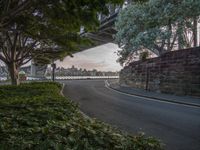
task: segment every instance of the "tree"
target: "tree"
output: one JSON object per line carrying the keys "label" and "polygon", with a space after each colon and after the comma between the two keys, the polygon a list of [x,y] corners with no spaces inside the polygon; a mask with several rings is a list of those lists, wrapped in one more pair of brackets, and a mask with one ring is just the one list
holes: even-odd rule
{"label": "tree", "polygon": [[88,43],[88,40],[84,38],[79,36],[80,27],[84,26],[86,30],[91,30],[95,29],[98,24],[97,12],[101,12],[105,14],[109,11],[106,6],[107,3],[118,3],[122,0],[105,0],[101,1],[86,0],[77,1],[71,0],[72,1],[66,0],[57,1],[51,0],[10,0],[6,1],[0,0],[0,32],[1,36],[0,41],[0,59],[5,62],[8,66],[12,81],[12,84],[18,84],[18,71],[20,66],[26,63],[32,59],[39,63],[44,63],[50,62],[51,58],[56,59],[61,58],[67,55],[70,55],[76,51],[80,50],[79,48],[81,44]]}
{"label": "tree", "polygon": [[109,3],[118,4],[124,1],[120,0],[104,0],[100,1],[94,0],[59,0],[61,1],[50,0],[0,0],[0,30],[4,30],[7,29],[15,23],[17,22],[21,24],[26,24],[27,18],[33,17],[38,20],[37,24],[41,24],[42,22],[48,24],[54,25],[58,23],[57,21],[60,21],[65,22],[66,25],[71,28],[76,29],[80,27],[80,25],[89,27],[89,26],[93,28],[93,24],[98,24],[97,16],[97,12],[102,12],[103,14],[107,14],[108,10],[106,6]]}
{"label": "tree", "polygon": [[[121,12],[116,23],[116,30],[118,31],[116,35],[116,40],[118,44],[122,49],[119,53],[120,57],[119,61],[122,63],[126,61],[129,56],[135,51],[138,51],[146,49],[151,51],[159,56],[166,52],[177,48],[181,48],[195,46],[197,45],[197,20],[199,19],[200,13],[199,6],[200,8],[200,1],[196,0],[178,0],[180,1],[172,0],[149,0],[148,2],[142,3],[133,3]],[[190,41],[191,37],[187,32],[193,32],[194,37],[192,39],[194,40]]]}
{"label": "tree", "polygon": [[[10,24],[12,24],[12,23],[15,19],[15,18],[20,16],[24,14],[25,13],[32,12],[33,10],[31,6],[33,3],[33,1],[29,0],[0,0],[0,31],[7,29]],[[28,9],[29,7],[29,11],[27,11]]]}
{"label": "tree", "polygon": [[33,59],[36,64],[48,64],[53,60],[60,59],[65,56],[70,54],[78,49],[74,43],[74,45],[70,45],[73,41],[77,44],[81,44],[77,39],[72,36],[67,38],[61,37],[63,38],[61,39],[66,41],[62,43],[57,39],[56,38],[57,42],[54,42],[49,39],[38,39],[36,38],[34,39],[30,36],[16,29],[11,30],[13,31],[9,31],[1,32],[0,41],[0,49],[2,53],[0,54],[0,58],[7,66],[8,67],[11,78],[12,84],[19,84],[18,76],[18,72],[20,67],[28,62]]}

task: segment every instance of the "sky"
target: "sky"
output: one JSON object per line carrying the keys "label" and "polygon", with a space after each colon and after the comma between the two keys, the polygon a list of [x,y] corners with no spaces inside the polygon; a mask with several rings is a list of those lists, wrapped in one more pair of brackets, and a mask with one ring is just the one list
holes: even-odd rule
{"label": "sky", "polygon": [[[120,49],[116,44],[110,43],[103,45],[97,47],[82,51],[83,52],[75,53],[73,56],[75,57],[67,57],[62,61],[56,61],[56,67],[71,68],[73,64],[76,68],[80,68],[90,70],[96,69],[99,71],[118,71],[122,69],[122,68],[119,63],[116,62],[117,58],[118,60],[117,51]],[[28,66],[31,64],[30,62],[26,64],[23,66]],[[0,62],[0,66],[4,64]]]}
{"label": "sky", "polygon": [[67,57],[62,61],[56,61],[57,67],[69,68],[73,65],[77,68],[81,68],[89,70],[96,69],[100,71],[118,71],[122,68],[119,63],[115,62],[118,58],[117,53],[116,53],[119,49],[117,45],[112,43],[108,43],[108,44],[103,45],[93,48],[77,53],[73,55],[75,57]]}

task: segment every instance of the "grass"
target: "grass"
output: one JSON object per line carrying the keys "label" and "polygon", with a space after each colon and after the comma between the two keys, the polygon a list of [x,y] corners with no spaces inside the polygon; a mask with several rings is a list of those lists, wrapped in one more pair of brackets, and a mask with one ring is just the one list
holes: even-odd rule
{"label": "grass", "polygon": [[94,119],[88,119],[82,116],[76,104],[60,95],[61,85],[57,83],[29,83],[18,86],[12,86],[8,85],[0,86],[0,150],[13,150],[33,149],[40,150],[54,149],[59,150],[116,150],[158,150],[162,149],[160,143],[153,138],[147,138],[141,135],[133,136],[128,135],[104,123]]}

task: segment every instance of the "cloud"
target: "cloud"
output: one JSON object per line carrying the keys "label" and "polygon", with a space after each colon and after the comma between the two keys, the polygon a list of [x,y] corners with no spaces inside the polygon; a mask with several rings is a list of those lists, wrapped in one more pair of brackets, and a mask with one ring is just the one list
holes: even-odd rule
{"label": "cloud", "polygon": [[84,68],[90,70],[95,69],[103,71],[118,71],[122,68],[121,67],[116,61],[118,57],[116,53],[119,49],[117,46],[117,45],[110,43],[104,45],[90,49],[74,54],[74,56],[73,58],[69,57],[67,57],[61,62],[62,61],[57,61],[56,64],[61,67],[68,68],[72,66],[73,65],[76,67],[80,68]]}

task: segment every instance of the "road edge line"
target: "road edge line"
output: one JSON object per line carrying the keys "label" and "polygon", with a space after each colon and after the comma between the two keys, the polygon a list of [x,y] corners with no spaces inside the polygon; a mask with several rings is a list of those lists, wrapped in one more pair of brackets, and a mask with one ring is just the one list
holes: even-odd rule
{"label": "road edge line", "polygon": [[142,95],[138,94],[134,94],[126,92],[123,92],[114,88],[110,86],[110,84],[106,79],[105,81],[105,87],[106,87],[117,92],[127,95],[136,97],[150,99],[154,101],[158,101],[167,103],[171,103],[181,105],[193,107],[198,108],[200,108],[200,105],[192,103],[187,103],[178,101],[168,100],[170,99],[159,98],[147,96]]}
{"label": "road edge line", "polygon": [[[80,109],[79,107],[79,111],[81,115],[85,118],[89,120],[93,119],[90,117],[80,110]],[[65,83],[62,83],[62,87],[60,93],[62,96],[66,98],[64,94],[63,95],[64,86],[65,88]]]}

